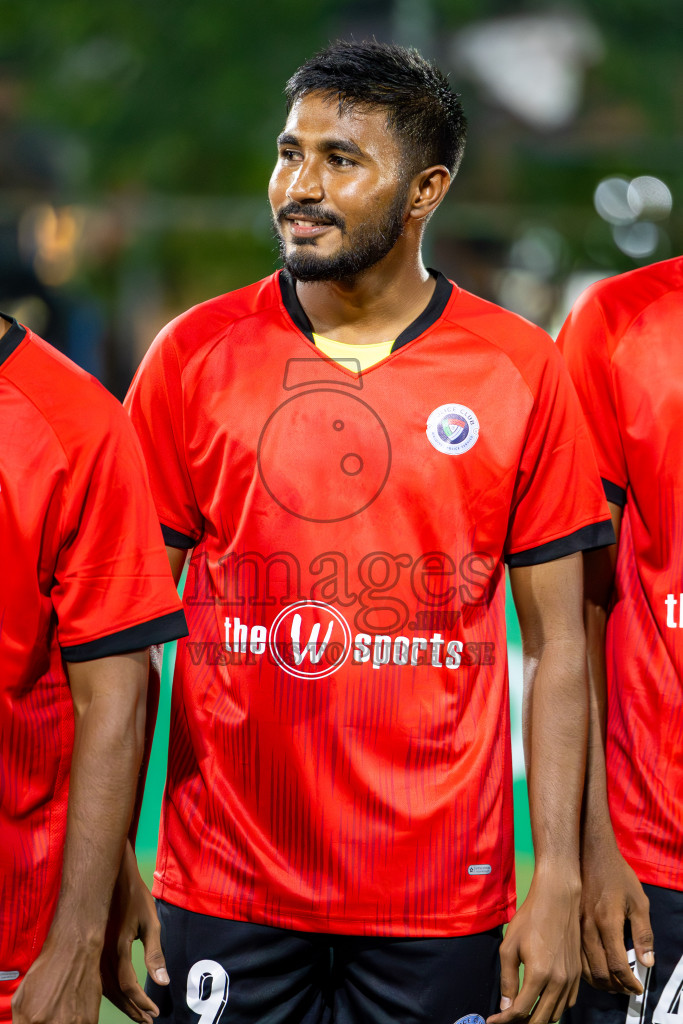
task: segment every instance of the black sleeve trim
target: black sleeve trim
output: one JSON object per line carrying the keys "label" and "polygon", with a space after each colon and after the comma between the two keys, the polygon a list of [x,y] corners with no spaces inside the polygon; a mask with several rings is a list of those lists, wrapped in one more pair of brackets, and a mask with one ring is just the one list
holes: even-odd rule
{"label": "black sleeve trim", "polygon": [[190,549],[195,547],[197,540],[175,530],[161,523],[161,529],[164,541],[167,546],[183,549]]}
{"label": "black sleeve trim", "polygon": [[83,644],[62,648],[62,655],[65,661],[74,663],[93,660],[143,649],[155,644],[167,642],[188,635],[188,630],[183,610],[179,610]]}
{"label": "black sleeve trim", "polygon": [[589,550],[608,546],[616,542],[615,536],[611,520],[587,525],[569,535],[530,549],[509,555],[506,560],[511,568],[540,564],[560,558],[578,551]]}
{"label": "black sleeve trim", "polygon": [[626,490],[604,478],[601,478],[605,495],[607,500],[623,508],[626,504],[627,498],[627,494]]}

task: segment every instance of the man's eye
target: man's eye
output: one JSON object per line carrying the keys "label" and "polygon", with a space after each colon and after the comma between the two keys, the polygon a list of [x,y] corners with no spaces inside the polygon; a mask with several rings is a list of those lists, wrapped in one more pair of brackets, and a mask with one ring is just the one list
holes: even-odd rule
{"label": "man's eye", "polygon": [[336,154],[331,154],[329,158],[331,162],[335,165],[339,167],[349,167],[355,165],[354,161],[346,157]]}
{"label": "man's eye", "polygon": [[300,154],[298,151],[290,149],[285,149],[281,151],[280,155],[283,160],[295,160],[299,158]]}

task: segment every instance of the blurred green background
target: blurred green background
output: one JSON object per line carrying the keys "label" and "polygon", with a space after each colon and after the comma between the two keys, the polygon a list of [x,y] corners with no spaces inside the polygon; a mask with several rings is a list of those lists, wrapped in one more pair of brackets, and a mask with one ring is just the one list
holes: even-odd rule
{"label": "blurred green background", "polygon": [[575,295],[592,279],[678,253],[682,248],[683,5],[677,0],[566,0],[556,3],[509,0],[273,0],[121,0],[97,5],[88,0],[0,0],[0,301],[96,373],[120,396],[158,327],[187,306],[265,275],[276,265],[265,192],[284,115],[283,83],[300,62],[332,38],[355,36],[409,42],[438,61],[462,96],[472,130],[460,175],[428,232],[428,259],[464,286],[519,312],[555,332]]}
{"label": "blurred green background", "polygon": [[[415,45],[448,72],[470,119],[470,136],[462,170],[427,234],[427,260],[470,290],[503,304],[556,333],[576,295],[594,279],[683,252],[683,60],[683,6],[679,0],[566,0],[556,3],[509,0],[274,0],[117,0],[109,5],[83,0],[0,0],[0,306],[47,337],[122,397],[140,359],[160,326],[189,305],[269,274],[277,265],[265,192],[284,115],[283,83],[303,59],[335,37],[376,38]],[[521,751],[521,658],[517,625],[511,612],[509,625],[519,891],[527,887],[532,856]],[[168,732],[169,655],[167,651],[160,714],[139,839],[144,874],[151,879]],[[102,1021],[119,1016],[105,1003]]]}

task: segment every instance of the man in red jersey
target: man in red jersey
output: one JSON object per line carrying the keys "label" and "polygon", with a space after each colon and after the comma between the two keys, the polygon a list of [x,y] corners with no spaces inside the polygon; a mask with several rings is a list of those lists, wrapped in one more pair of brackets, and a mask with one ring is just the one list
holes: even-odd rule
{"label": "man in red jersey", "polygon": [[[149,997],[128,982],[120,1004],[140,1020],[159,1003],[164,1020],[301,1024],[401,1021],[448,1024],[467,1014],[493,1015],[494,1024],[529,1018],[535,1024],[555,1020],[574,995],[580,974],[578,829],[586,735],[580,551],[614,539],[585,427],[563,362],[544,332],[425,269],[419,252],[424,226],[445,195],[462,153],[465,125],[460,104],[441,74],[414,51],[375,43],[339,44],[308,61],[287,84],[289,110],[268,192],[286,269],[261,282],[196,307],[169,325],[151,348],[133,384],[127,403],[147,457],[156,504],[176,576],[192,549],[184,600],[191,638],[179,647],[174,685],[169,765],[155,887],[171,987],[149,986]],[[528,659],[526,730],[531,811],[538,862],[531,892],[500,941],[515,904],[504,595],[507,561]],[[132,914],[122,948],[138,928]]]}
{"label": "man in red jersey", "polygon": [[683,499],[683,350],[679,341],[683,315],[683,258],[677,258],[597,283],[582,296],[567,321],[559,340],[586,414],[617,537],[617,545],[585,555],[586,606],[591,702],[589,758],[582,845],[584,973],[596,988],[582,984],[575,1019],[610,1024],[630,1019],[655,1024],[674,1024],[683,1014],[683,617],[683,531],[680,515]]}
{"label": "man in red jersey", "polygon": [[150,498],[144,464],[135,435],[122,408],[93,379],[27,329],[0,314],[0,833],[0,1020],[19,1024],[55,1021],[96,1024],[101,997],[100,960],[109,903],[130,818],[144,738],[148,646],[184,634],[185,626]]}

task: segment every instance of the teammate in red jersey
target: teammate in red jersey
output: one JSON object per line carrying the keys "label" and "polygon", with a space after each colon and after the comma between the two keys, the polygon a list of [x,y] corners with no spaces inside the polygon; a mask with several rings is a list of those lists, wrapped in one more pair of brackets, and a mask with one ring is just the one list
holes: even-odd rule
{"label": "teammate in red jersey", "polygon": [[[583,842],[583,940],[587,976],[597,988],[582,985],[576,1015],[579,1021],[619,1023],[626,1019],[671,1024],[683,1013],[683,615],[683,528],[679,512],[683,503],[683,350],[679,341],[683,314],[683,258],[677,258],[598,283],[580,298],[559,339],[586,413],[618,540],[617,545],[586,556],[586,610],[591,688],[591,739]],[[651,917],[657,956],[655,965]]]}
{"label": "teammate in red jersey", "polygon": [[144,735],[147,646],[184,634],[185,622],[170,575],[138,443],[122,408],[94,380],[17,322],[0,316],[0,797],[0,1020],[17,1024],[59,1021],[97,1022],[101,995],[100,960],[108,907],[131,814]]}
{"label": "teammate in red jersey", "polygon": [[[495,1014],[493,1022],[554,1020],[573,997],[580,973],[578,829],[586,734],[580,551],[614,540],[583,418],[562,360],[544,332],[425,269],[419,253],[424,226],[445,195],[463,150],[465,118],[445,79],[413,51],[374,44],[336,44],[304,65],[288,83],[289,112],[268,193],[286,269],[257,284],[202,304],[171,323],[150,349],[127,400],[148,461],[155,499],[176,575],[192,549],[184,600],[191,637],[179,647],[173,698],[169,767],[155,885],[171,986],[148,986],[165,1020],[303,1023],[390,1021],[451,1023],[467,1013]],[[504,600],[505,560],[510,570],[527,656],[527,752],[537,867],[529,897],[510,924],[498,958],[503,923],[512,918],[515,896]],[[123,1005],[140,1020],[155,1004],[130,985]],[[526,963],[525,982],[518,993],[519,961]],[[133,915],[122,945],[137,931]]]}

